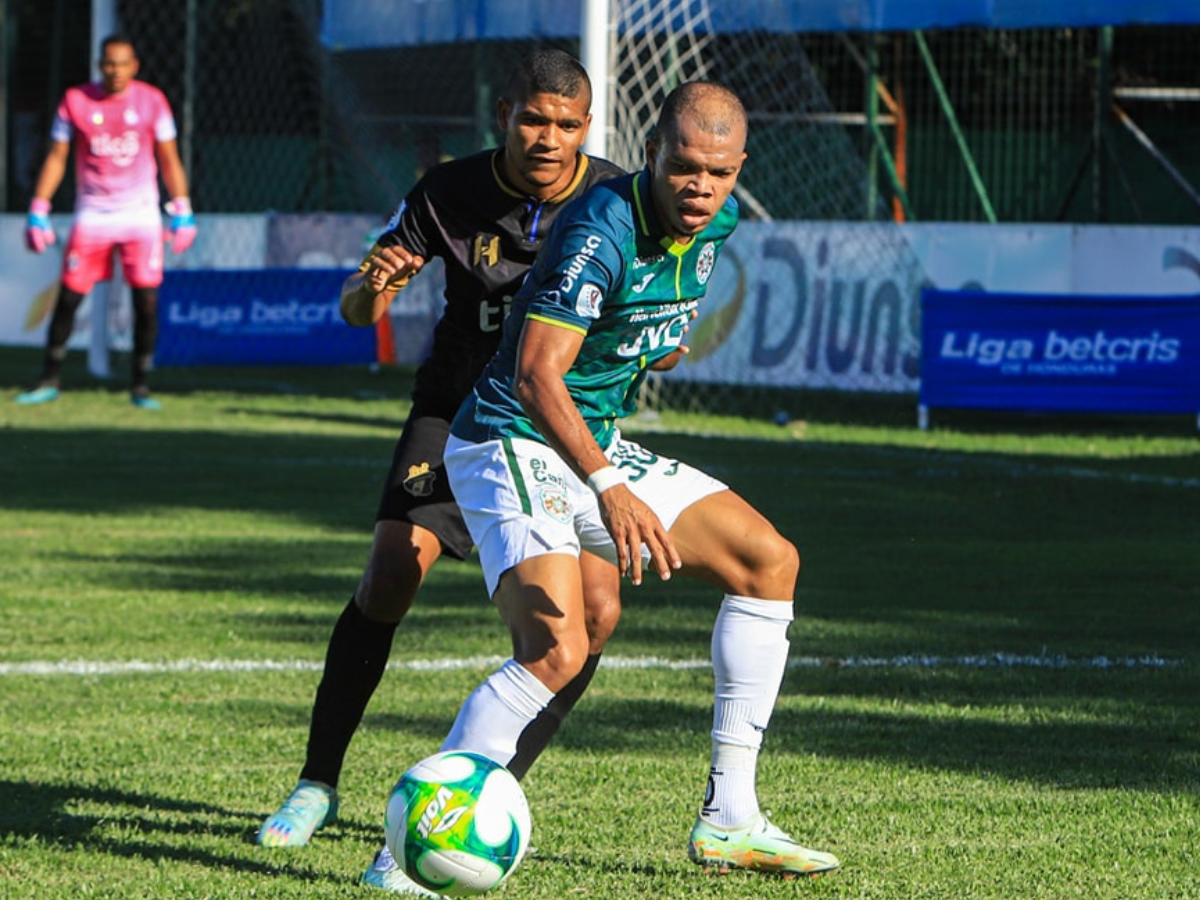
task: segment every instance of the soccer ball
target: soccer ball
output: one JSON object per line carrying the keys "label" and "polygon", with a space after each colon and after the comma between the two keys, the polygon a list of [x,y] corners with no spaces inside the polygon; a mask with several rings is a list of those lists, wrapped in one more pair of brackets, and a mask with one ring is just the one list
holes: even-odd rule
{"label": "soccer ball", "polygon": [[392,792],[385,816],[385,838],[394,857],[413,881],[436,893],[453,897],[478,895],[498,886],[516,869],[530,844],[531,820],[527,800],[516,778],[504,767],[481,754],[465,751],[446,751],[423,760],[403,774]]}

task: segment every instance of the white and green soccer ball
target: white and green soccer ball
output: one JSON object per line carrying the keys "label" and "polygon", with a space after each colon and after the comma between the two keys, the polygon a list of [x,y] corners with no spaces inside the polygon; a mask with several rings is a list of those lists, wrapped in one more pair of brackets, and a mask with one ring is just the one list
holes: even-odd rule
{"label": "white and green soccer ball", "polygon": [[453,897],[478,895],[498,886],[516,869],[528,848],[532,826],[528,804],[518,781],[507,769],[483,755],[466,751],[449,751],[430,756],[402,774],[389,800],[385,820],[385,839],[395,859],[413,881],[438,894]]}

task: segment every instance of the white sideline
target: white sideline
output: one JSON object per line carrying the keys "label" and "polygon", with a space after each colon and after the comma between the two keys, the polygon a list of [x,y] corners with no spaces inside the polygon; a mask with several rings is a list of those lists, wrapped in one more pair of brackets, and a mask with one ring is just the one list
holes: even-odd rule
{"label": "white sideline", "polygon": [[[1023,655],[998,652],[984,655],[946,656],[916,654],[887,657],[794,657],[787,662],[789,668],[947,668],[1054,669],[1155,669],[1183,665],[1183,660],[1165,658],[1154,655],[1115,657],[1104,656],[1074,657],[1063,655]],[[298,672],[321,671],[324,662],[307,660],[218,660],[182,659],[157,662],[136,660],[114,661],[65,660],[0,663],[0,676],[88,676],[179,673]],[[415,671],[439,671],[495,668],[505,661],[499,655],[391,662],[387,668]],[[601,664],[603,668],[638,670],[703,670],[711,667],[707,659],[672,660],[655,656],[632,657],[603,657]]]}

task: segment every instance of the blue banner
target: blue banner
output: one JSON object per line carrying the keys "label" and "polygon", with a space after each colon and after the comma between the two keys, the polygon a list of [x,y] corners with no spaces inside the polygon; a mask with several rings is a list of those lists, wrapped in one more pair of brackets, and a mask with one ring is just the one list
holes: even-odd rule
{"label": "blue banner", "polygon": [[[1002,29],[1069,27],[1138,24],[1192,24],[1200,22],[1200,4],[1193,0],[924,0],[915,3],[892,0],[740,0],[736,2],[688,0],[667,6],[656,15],[647,13],[638,24],[648,31],[665,27],[661,19],[668,15],[699,32],[730,33],[760,30],[783,32],[898,31],[971,27]],[[338,50],[467,41],[538,38],[574,38],[581,35],[583,0],[374,0],[324,0],[320,39],[327,48]],[[622,0],[609,0],[614,8]]]}
{"label": "blue banner", "polygon": [[925,289],[922,294],[920,405],[924,407],[971,407],[1018,410],[1141,413],[1200,413],[1200,297],[1147,297],[1010,294]]}
{"label": "blue banner", "polygon": [[290,269],[167,271],[160,291],[158,309],[160,332],[155,355],[156,366],[223,365],[333,365],[375,362],[376,356],[376,334],[374,328],[353,328],[344,323],[339,312],[340,287],[352,269]]}

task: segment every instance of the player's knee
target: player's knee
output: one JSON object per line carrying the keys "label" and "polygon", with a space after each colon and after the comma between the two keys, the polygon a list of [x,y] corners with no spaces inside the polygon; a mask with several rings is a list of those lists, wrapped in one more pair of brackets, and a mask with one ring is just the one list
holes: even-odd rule
{"label": "player's knee", "polygon": [[366,567],[355,595],[355,602],[365,617],[378,622],[397,623],[405,616],[411,607],[421,583],[422,572],[415,562],[407,558],[378,557],[373,554]]}
{"label": "player's knee", "polygon": [[563,635],[535,661],[522,661],[522,663],[552,691],[557,693],[569,684],[583,669],[589,654],[589,643],[586,633]]}
{"label": "player's knee", "polygon": [[597,597],[594,593],[588,596],[586,610],[586,622],[589,641],[588,654],[595,654],[601,651],[615,630],[621,615],[621,605],[619,593],[603,591]]}
{"label": "player's knee", "polygon": [[800,568],[800,558],[798,550],[792,542],[773,529],[769,529],[753,542],[754,553],[747,561],[747,565],[741,576],[742,585],[733,584],[734,592],[746,596],[774,599],[786,599],[792,597]]}

